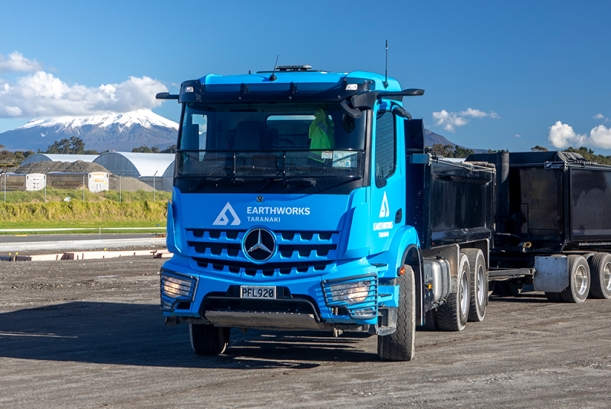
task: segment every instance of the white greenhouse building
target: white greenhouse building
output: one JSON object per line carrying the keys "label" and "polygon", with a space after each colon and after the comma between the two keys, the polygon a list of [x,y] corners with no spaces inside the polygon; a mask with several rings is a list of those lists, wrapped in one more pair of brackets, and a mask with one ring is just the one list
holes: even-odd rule
{"label": "white greenhouse building", "polygon": [[172,187],[175,155],[170,153],[151,153],[129,152],[107,152],[98,156],[93,162],[102,166],[115,175],[123,177],[134,177],[158,190],[171,191]]}

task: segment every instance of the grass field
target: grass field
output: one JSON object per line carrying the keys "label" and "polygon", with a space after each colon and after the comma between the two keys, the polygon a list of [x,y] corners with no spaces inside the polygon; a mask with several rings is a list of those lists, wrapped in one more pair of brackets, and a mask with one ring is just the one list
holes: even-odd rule
{"label": "grass field", "polygon": [[5,192],[0,192],[0,229],[29,229],[76,228],[123,228],[162,227],[166,226],[167,204],[172,195],[168,192],[121,192],[112,191],[97,193],[92,193],[86,190],[48,189],[44,192],[40,191],[34,192]]}

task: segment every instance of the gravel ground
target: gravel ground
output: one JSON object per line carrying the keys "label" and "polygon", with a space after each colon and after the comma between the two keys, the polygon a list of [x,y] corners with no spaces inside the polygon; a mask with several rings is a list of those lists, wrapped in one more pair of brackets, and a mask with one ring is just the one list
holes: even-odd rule
{"label": "gravel ground", "polygon": [[415,360],[398,363],[379,362],[376,353],[376,338],[350,333],[334,339],[330,334],[232,330],[230,347],[224,356],[209,358],[195,356],[190,349],[187,326],[165,327],[159,307],[158,271],[164,260],[138,257],[116,259],[46,262],[0,262],[0,407],[49,408],[145,407],[150,408],[185,407],[244,408],[282,407],[299,408],[395,408],[399,407],[436,408],[460,407],[477,408],[506,407],[529,408],[608,408],[611,397],[609,382],[611,375],[611,301],[592,299],[581,305],[549,303],[540,292],[503,299],[492,297],[484,323],[469,323],[463,332],[417,332]]}

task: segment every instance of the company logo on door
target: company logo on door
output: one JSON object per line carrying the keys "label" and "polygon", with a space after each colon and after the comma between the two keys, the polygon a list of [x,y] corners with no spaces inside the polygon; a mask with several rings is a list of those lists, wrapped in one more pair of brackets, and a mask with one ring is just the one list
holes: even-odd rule
{"label": "company logo on door", "polygon": [[[373,231],[379,231],[378,236],[380,238],[389,237],[389,230],[393,230],[394,224],[391,220],[386,222],[379,222],[373,223]],[[379,215],[380,218],[386,218],[390,216],[390,211],[387,196],[385,191],[384,193]]]}

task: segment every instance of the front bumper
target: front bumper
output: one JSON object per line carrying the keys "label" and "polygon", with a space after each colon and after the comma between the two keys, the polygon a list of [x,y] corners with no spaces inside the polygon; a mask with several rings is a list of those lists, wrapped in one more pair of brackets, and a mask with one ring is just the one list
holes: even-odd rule
{"label": "front bumper", "polygon": [[[202,271],[191,267],[189,258],[175,255],[161,269],[161,304],[164,315],[169,318],[177,317],[179,322],[189,322],[190,318],[219,326],[252,328],[313,329],[345,325],[377,325],[378,305],[392,306],[394,291],[386,288],[381,295],[376,268],[363,260],[339,264],[331,271],[324,274],[312,274],[284,279],[244,276],[224,276],[215,271]],[[277,290],[275,299],[252,299],[239,297],[241,285],[274,286]],[[177,298],[173,286],[176,277],[183,277],[179,284],[190,283]]]}

